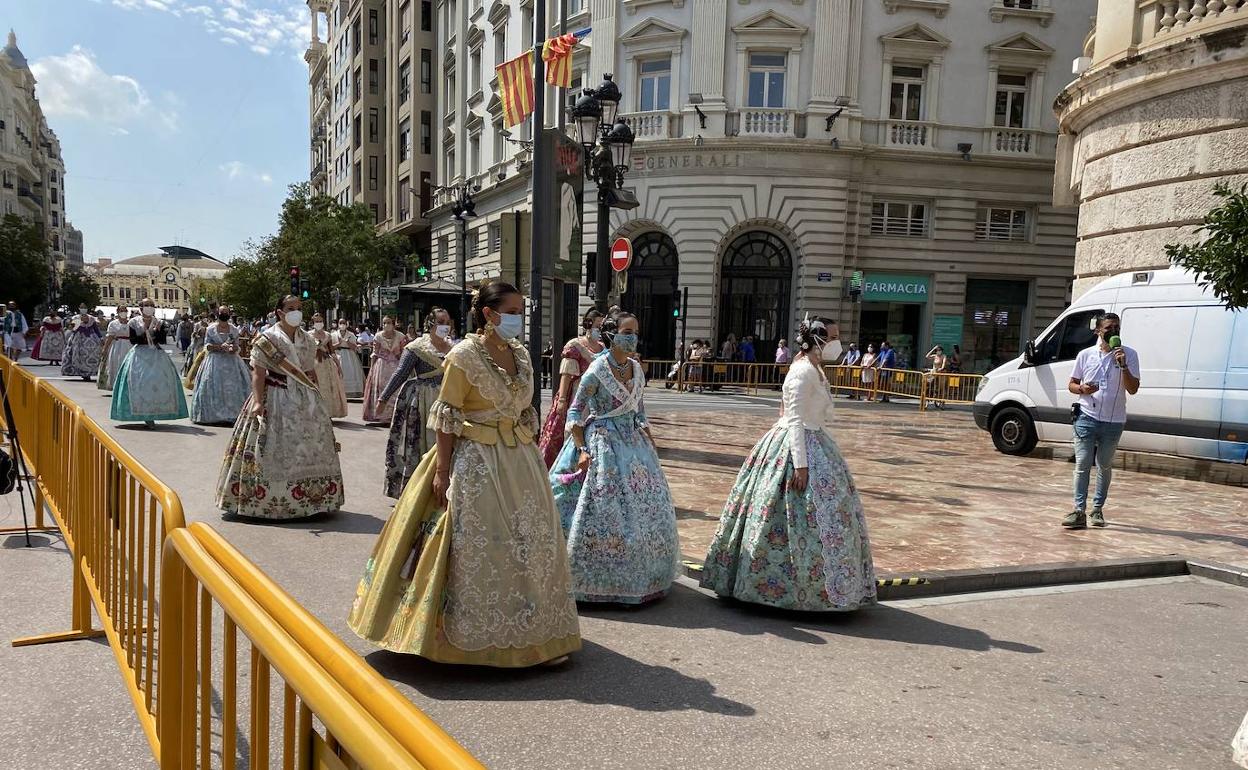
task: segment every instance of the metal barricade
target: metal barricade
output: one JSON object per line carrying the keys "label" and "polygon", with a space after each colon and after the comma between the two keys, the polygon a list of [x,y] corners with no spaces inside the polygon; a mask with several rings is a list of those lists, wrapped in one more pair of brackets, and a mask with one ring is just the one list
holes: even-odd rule
{"label": "metal barricade", "polygon": [[[38,458],[41,434],[38,413],[38,391],[42,380],[0,354],[0,377],[4,377],[8,393],[18,440],[26,466],[35,477],[33,486],[34,496],[34,506],[32,530],[47,530],[44,508],[44,491],[38,480]],[[0,533],[24,531],[25,527],[1,528]],[[0,425],[7,431],[4,412],[0,407]]]}
{"label": "metal barricade", "polygon": [[645,377],[648,383],[666,383],[669,388],[679,380],[679,369],[675,360],[669,359],[643,359],[642,364]]}
{"label": "metal barricade", "polygon": [[704,361],[687,361],[682,364],[678,379],[679,389],[683,391],[720,391],[726,388],[743,389],[747,392],[755,392],[762,383],[761,378],[766,367],[774,367],[774,364],[765,364],[706,360]]}
{"label": "metal barricade", "polygon": [[[161,660],[168,662],[160,676],[159,759],[161,768],[210,768],[218,755],[225,770],[234,770],[244,735],[248,767],[402,769],[445,768],[480,770],[484,767],[433,724],[412,718],[420,712],[335,637],[318,658],[305,645],[307,628],[315,623],[300,606],[293,605],[294,622],[273,617],[261,597],[275,587],[255,580],[255,567],[241,572],[217,560],[211,551],[229,548],[207,525],[196,525],[195,532],[183,528],[171,534],[164,548],[160,613],[165,619],[160,640]],[[349,669],[343,677],[322,664],[327,654]],[[217,613],[221,618],[219,646],[215,637]],[[214,651],[222,650],[220,666],[214,666]],[[219,692],[221,708],[216,714],[213,701]],[[247,683],[247,696],[240,693],[240,680]],[[239,656],[239,636],[245,641],[243,656]],[[436,738],[436,747],[424,744]]]}
{"label": "metal barricade", "polygon": [[942,372],[938,373],[928,372],[923,375],[924,387],[924,397],[921,404],[922,410],[933,404],[940,408],[949,403],[966,404],[974,404],[983,375],[974,374]]}

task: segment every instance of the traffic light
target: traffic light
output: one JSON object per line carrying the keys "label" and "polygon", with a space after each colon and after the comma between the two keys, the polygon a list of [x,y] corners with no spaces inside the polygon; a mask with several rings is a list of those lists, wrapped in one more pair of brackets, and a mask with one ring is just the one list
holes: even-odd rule
{"label": "traffic light", "polygon": [[310,296],[309,283],[309,279],[299,279],[299,292],[298,296],[303,300],[307,300]]}
{"label": "traffic light", "polygon": [[290,284],[290,294],[293,296],[300,296],[300,269],[298,265],[294,265],[289,268]]}
{"label": "traffic light", "polygon": [[681,307],[677,306],[673,308],[672,314],[674,318],[680,318],[681,314]]}

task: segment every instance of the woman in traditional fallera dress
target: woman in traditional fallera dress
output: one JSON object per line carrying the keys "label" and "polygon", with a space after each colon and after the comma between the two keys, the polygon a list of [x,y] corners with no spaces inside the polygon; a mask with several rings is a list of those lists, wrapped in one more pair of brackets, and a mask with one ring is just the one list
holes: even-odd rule
{"label": "woman in traditional fallera dress", "polygon": [[348,407],[339,362],[333,352],[332,335],[325,330],[324,316],[320,312],[313,314],[313,328],[310,334],[316,343],[315,368],[317,384],[331,419],[347,417]]}
{"label": "woman in traditional fallera dress", "polygon": [[343,480],[331,421],[315,382],[315,341],[302,327],[301,300],[287,295],[276,307],[279,321],[254,337],[251,354],[252,390],[234,427],[217,482],[216,506],[229,515],[268,519],[296,519],[339,510],[344,502]]}
{"label": "woman in traditional fallera dress", "polygon": [[645,380],[641,364],[629,355],[637,349],[639,325],[636,317],[622,312],[603,323],[603,336],[609,341],[609,355],[597,357],[582,377],[566,418],[570,437],[551,469],[550,478],[567,543],[577,601],[642,604],[665,596],[678,572],[679,548],[675,511],[668,483],[661,468],[644,409]]}
{"label": "woman in traditional fallera dress", "polygon": [[383,320],[383,330],[374,338],[369,372],[364,389],[363,421],[373,423],[390,423],[395,406],[380,399],[381,395],[398,365],[399,359],[408,340],[396,327],[396,321],[392,316],[386,316]]}
{"label": "woman in traditional fallera dress", "polygon": [[364,395],[364,374],[359,352],[359,344],[358,339],[354,333],[350,331],[346,320],[338,320],[338,331],[332,334],[332,344],[340,366],[346,398],[350,400],[361,400]]}
{"label": "woman in traditional fallera dress", "polygon": [[139,302],[140,315],[130,319],[128,325],[130,348],[117,373],[110,413],[111,419],[117,422],[143,422],[150,428],[157,421],[185,419],[189,414],[182,382],[177,369],[169,355],[161,346],[167,343],[168,329],[166,323],[155,316],[154,300],[144,299]]}
{"label": "woman in traditional fallera dress", "polygon": [[102,335],[94,315],[82,308],[74,321],[62,360],[61,371],[62,375],[68,377],[79,377],[88,381],[94,378],[98,373],[102,347]]}
{"label": "woman in traditional fallera dress", "polygon": [[797,333],[800,350],[784,381],[781,418],[754,447],[737,476],[706,558],[701,583],[721,596],[786,609],[822,611],[848,611],[876,603],[876,582],[862,504],[849,471],[828,429],[832,416],[833,402],[821,362],[835,361],[840,354],[839,331],[834,321],[805,321]]}
{"label": "woman in traditional fallera dress", "polygon": [[424,455],[436,445],[436,432],[426,422],[441,387],[443,360],[453,347],[452,326],[448,311],[435,306],[425,318],[425,334],[406,345],[397,368],[380,395],[381,404],[386,404],[395,399],[385,458],[385,495],[398,498]]}
{"label": "woman in traditional fallera dress", "polygon": [[53,365],[60,365],[67,345],[65,325],[57,311],[52,311],[41,321],[40,333],[32,351],[32,357],[37,360],[45,361]]}
{"label": "woman in traditional fallera dress", "polygon": [[116,378],[122,364],[132,346],[129,339],[129,312],[126,306],[118,306],[116,317],[106,326],[103,354],[104,363],[103,368],[104,375],[97,380],[97,389],[109,391],[114,389]]}
{"label": "woman in traditional fallera dress", "polygon": [[205,331],[205,358],[196,375],[192,399],[191,422],[199,424],[233,424],[238,417],[250,392],[251,370],[239,355],[240,331],[230,323],[230,314],[228,308],[219,308],[218,321]]}
{"label": "woman in traditional fallera dress", "polygon": [[434,404],[428,419],[437,430],[437,449],[424,457],[386,524],[366,566],[347,622],[358,635],[388,650],[416,654],[439,662],[511,667],[558,663],[582,645],[564,542],[546,473],[535,445],[536,415],[531,405],[533,365],[517,337],[523,326],[524,299],[513,286],[499,282],[484,286],[473,299],[473,319],[482,333],[469,335],[447,355],[439,400]]}
{"label": "woman in traditional fallera dress", "polygon": [[565,443],[565,426],[569,405],[577,390],[577,385],[581,377],[589,367],[595,356],[604,350],[601,340],[602,313],[591,308],[582,319],[582,335],[566,342],[561,353],[560,376],[559,387],[542,430],[539,445],[543,460],[548,468],[553,465]]}

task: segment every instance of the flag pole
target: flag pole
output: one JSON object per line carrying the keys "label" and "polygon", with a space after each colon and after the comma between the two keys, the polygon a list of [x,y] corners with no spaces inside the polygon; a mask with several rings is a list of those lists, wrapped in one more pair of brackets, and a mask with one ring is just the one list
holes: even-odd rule
{"label": "flag pole", "polygon": [[[531,220],[529,352],[533,365],[533,390],[532,403],[538,415],[540,424],[542,400],[543,344],[543,265],[551,249],[551,205],[550,184],[553,174],[553,159],[545,125],[545,63],[542,55],[547,33],[547,2],[540,0],[535,3],[534,72],[533,146],[534,150],[531,183],[532,216]],[[554,375],[552,358],[552,381]]]}

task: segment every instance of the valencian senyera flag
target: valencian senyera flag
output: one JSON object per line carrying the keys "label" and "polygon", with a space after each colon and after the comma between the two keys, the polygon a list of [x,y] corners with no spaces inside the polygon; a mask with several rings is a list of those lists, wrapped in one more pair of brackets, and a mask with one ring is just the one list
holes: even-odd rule
{"label": "valencian senyera flag", "polygon": [[503,120],[505,127],[510,128],[524,121],[534,109],[534,82],[533,51],[529,50],[514,59],[496,67],[499,84],[499,95],[503,109]]}
{"label": "valencian senyera flag", "polygon": [[580,38],[588,34],[589,30],[585,29],[574,33],[568,33],[546,40],[543,49],[542,57],[546,65],[546,82],[552,85],[564,88],[570,88],[572,77],[572,56],[573,50]]}

